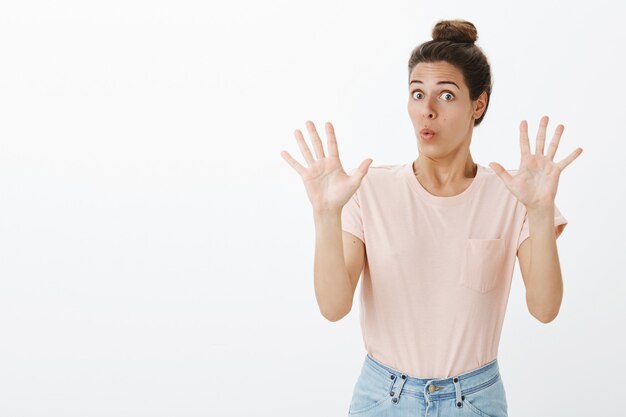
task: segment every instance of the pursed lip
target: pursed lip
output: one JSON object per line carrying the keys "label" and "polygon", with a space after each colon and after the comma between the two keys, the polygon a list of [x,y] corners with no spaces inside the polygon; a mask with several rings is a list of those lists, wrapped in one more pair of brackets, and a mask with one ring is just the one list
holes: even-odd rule
{"label": "pursed lip", "polygon": [[420,130],[420,134],[426,134],[430,133],[431,134],[435,134],[435,132],[430,129],[424,128],[425,129]]}

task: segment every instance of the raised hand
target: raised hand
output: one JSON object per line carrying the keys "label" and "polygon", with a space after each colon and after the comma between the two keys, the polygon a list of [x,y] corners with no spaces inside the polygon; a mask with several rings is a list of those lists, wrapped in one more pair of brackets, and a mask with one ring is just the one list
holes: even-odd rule
{"label": "raised hand", "polygon": [[314,159],[305,141],[301,131],[297,129],[294,133],[301,151],[308,165],[307,169],[299,163],[286,151],[281,151],[281,155],[300,175],[303,181],[314,211],[339,210],[343,207],[359,187],[363,178],[367,173],[372,160],[364,160],[351,176],[347,175],[340,162],[334,129],[330,121],[325,124],[327,138],[328,156],[325,156],[321,140],[312,121],[307,121],[306,123],[315,151],[317,159]]}
{"label": "raised hand", "polygon": [[501,179],[505,185],[528,210],[553,205],[557,191],[560,174],[568,165],[582,153],[582,148],[578,148],[573,151],[565,158],[558,162],[553,161],[564,128],[563,124],[558,125],[546,155],[544,155],[544,145],[549,117],[544,115],[541,119],[536,141],[535,154],[531,154],[528,133],[528,126],[526,120],[522,120],[520,127],[520,137],[521,157],[520,168],[515,176],[511,176],[500,164],[493,162],[488,164]]}

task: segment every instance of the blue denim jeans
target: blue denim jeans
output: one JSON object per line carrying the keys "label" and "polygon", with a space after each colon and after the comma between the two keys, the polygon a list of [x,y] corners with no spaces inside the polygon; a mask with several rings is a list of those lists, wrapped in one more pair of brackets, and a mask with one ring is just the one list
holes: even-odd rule
{"label": "blue denim jeans", "polygon": [[360,375],[355,385],[348,415],[361,417],[374,416],[415,417],[419,416],[432,417],[508,417],[506,395],[496,359],[483,366],[452,377],[441,379],[423,379],[409,376],[397,370],[382,364],[367,354],[362,367]]}

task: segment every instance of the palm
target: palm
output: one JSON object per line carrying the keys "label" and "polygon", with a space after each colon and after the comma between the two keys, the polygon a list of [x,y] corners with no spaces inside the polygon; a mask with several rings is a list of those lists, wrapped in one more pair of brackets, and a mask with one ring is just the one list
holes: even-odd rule
{"label": "palm", "polygon": [[328,156],[325,154],[320,137],[312,121],[307,121],[307,127],[311,136],[317,158],[315,160],[305,141],[301,131],[297,129],[294,133],[301,151],[309,167],[304,167],[285,151],[281,151],[281,156],[300,174],[303,181],[309,198],[315,210],[341,209],[358,189],[363,178],[367,173],[372,160],[362,162],[352,175],[348,175],[341,165],[334,128],[330,122],[326,122],[326,128],[328,148]]}
{"label": "palm", "polygon": [[562,134],[564,129],[564,125],[558,125],[546,154],[544,156],[544,146],[548,121],[548,115],[541,118],[534,154],[530,152],[527,123],[524,119],[520,125],[520,138],[521,158],[520,167],[515,176],[511,176],[500,164],[493,162],[489,165],[503,181],[505,185],[516,197],[522,203],[528,208],[540,207],[553,204],[557,191],[559,178],[562,171],[567,166],[582,153],[582,148],[577,148],[566,158],[557,163],[553,160]]}

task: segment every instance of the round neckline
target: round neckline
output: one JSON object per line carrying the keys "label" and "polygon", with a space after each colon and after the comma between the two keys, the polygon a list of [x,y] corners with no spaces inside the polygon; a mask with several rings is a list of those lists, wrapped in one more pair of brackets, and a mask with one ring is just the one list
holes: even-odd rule
{"label": "round neckline", "polygon": [[443,206],[448,206],[461,204],[467,202],[476,191],[484,176],[484,167],[477,163],[477,173],[468,187],[462,192],[453,196],[437,196],[432,194],[423,187],[416,177],[413,171],[413,160],[409,163],[406,163],[403,170],[405,174],[405,177],[411,187],[423,201],[434,205]]}

